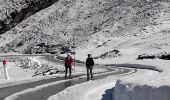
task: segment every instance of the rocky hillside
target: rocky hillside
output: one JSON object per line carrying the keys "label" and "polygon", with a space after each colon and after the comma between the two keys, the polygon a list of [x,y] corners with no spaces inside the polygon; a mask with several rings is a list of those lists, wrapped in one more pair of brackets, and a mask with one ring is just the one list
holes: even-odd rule
{"label": "rocky hillside", "polygon": [[59,0],[51,6],[36,13],[27,18],[20,23],[17,23],[15,27],[1,35],[0,39],[1,43],[1,52],[5,52],[14,51],[22,53],[28,53],[28,51],[32,51],[37,45],[43,43],[47,45],[58,45],[58,50],[64,50],[61,48],[70,48],[73,43],[73,37],[74,35],[75,43],[76,47],[87,47],[87,44],[93,46],[94,48],[98,48],[106,46],[111,46],[118,49],[125,48],[140,48],[141,50],[148,49],[160,50],[169,47],[170,42],[169,37],[170,6],[170,2],[166,1],[152,0],[151,1],[145,0]]}
{"label": "rocky hillside", "polygon": [[0,9],[1,7],[0,12],[0,34],[2,34],[7,31],[9,30],[25,19],[29,17],[29,16],[34,14],[42,9],[43,9],[50,6],[51,5],[58,1],[59,0],[0,0]]}

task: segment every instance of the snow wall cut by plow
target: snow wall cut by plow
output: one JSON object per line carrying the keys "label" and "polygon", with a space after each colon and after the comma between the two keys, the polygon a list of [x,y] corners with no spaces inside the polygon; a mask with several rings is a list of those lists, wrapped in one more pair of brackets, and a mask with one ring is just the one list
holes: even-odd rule
{"label": "snow wall cut by plow", "polygon": [[113,98],[114,96],[113,100],[169,100],[170,96],[170,86],[165,85],[161,86],[157,86],[145,85],[147,84],[143,85],[139,84],[131,83],[130,82],[128,83],[123,82],[123,80],[118,80],[115,87],[115,91],[113,95],[114,95]]}

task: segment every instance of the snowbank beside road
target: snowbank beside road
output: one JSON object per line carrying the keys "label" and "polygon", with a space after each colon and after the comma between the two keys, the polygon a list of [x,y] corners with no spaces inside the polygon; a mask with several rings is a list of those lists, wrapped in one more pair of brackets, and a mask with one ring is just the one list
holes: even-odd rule
{"label": "snowbank beside road", "polygon": [[[169,93],[170,95],[170,85],[163,85],[161,84],[162,82],[159,83],[162,85],[147,84],[149,83],[147,82],[144,84],[137,84],[136,82],[130,83],[131,82],[125,83],[122,81],[117,81],[115,91],[115,96],[114,100],[169,100],[170,96]],[[170,81],[169,82],[170,84]]]}
{"label": "snowbank beside road", "polygon": [[142,75],[138,77],[136,77],[122,78],[118,80],[115,87],[115,92],[112,94],[116,94],[115,95],[114,99],[117,100],[169,100],[170,96],[169,93],[170,95],[170,70],[169,68],[170,62],[168,61],[156,59],[157,60],[149,60],[135,61],[130,63],[136,64],[152,66],[156,66],[152,68],[154,68],[162,70],[162,72],[156,75],[151,75],[153,76],[146,77],[146,75]]}

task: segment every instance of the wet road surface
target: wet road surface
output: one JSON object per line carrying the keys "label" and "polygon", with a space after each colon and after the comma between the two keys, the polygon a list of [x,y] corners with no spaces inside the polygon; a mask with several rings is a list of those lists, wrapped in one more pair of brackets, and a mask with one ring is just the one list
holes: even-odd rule
{"label": "wet road surface", "polygon": [[[0,88],[0,100],[2,100],[6,97],[17,92],[30,88],[35,88],[33,87],[45,84],[52,82],[63,80],[66,78],[62,77],[57,77],[59,78],[55,77],[57,78],[52,78],[43,80],[37,81],[26,83],[21,84],[17,85],[10,86],[6,87]],[[76,75],[74,76],[72,77],[74,78],[82,76],[80,75]]]}
{"label": "wet road surface", "polygon": [[[16,100],[45,100],[50,96],[55,94],[70,86],[72,86],[76,84],[80,84],[81,83],[86,82],[86,78],[83,78],[79,79],[75,79],[69,80],[66,82],[62,82],[54,86],[50,86],[42,89],[37,92],[29,93],[28,95],[20,96],[21,97]],[[53,82],[64,80],[64,77],[60,77],[56,78],[52,78],[38,81],[27,83],[22,83],[24,84],[10,86],[8,87],[0,88],[0,100],[2,100],[7,97],[11,95],[21,91],[24,90],[38,86],[46,84]],[[113,72],[111,73],[103,74],[96,76],[95,75],[95,79],[100,79],[106,77],[106,76],[115,75],[126,73],[132,70],[124,68],[116,68],[119,71],[115,71],[115,68],[114,69],[112,65],[112,68],[107,66],[107,67],[102,66],[102,67],[98,65],[94,65],[101,68],[103,67],[107,69],[108,70],[104,72],[100,72],[100,73]],[[63,64],[63,58],[60,58],[54,59],[51,57],[47,56],[46,59],[47,59],[54,62],[61,63]],[[77,62],[79,62],[75,65],[84,66],[84,63],[80,61],[75,61]],[[82,76],[83,74],[79,75],[74,75],[73,78],[76,78]]]}
{"label": "wet road surface", "polygon": [[[14,100],[46,100],[51,96],[63,90],[68,87],[78,84],[85,82],[87,82],[87,79],[85,78],[79,78],[77,79],[72,79],[65,82],[61,82],[57,84],[42,88],[43,89],[36,90],[36,92],[31,92],[29,91],[28,93],[24,94],[21,95],[17,97],[18,98]],[[119,69],[122,71],[119,71],[111,73],[99,75],[95,76],[95,80],[98,79],[99,79],[112,75],[116,75],[126,73],[130,71],[130,69]],[[31,90],[34,91],[34,90],[35,89]]]}

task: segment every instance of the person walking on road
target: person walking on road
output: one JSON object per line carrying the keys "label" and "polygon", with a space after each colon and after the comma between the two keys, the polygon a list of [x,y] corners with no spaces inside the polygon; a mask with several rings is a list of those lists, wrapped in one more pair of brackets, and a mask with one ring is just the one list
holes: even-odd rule
{"label": "person walking on road", "polygon": [[[88,59],[87,57],[86,62],[87,76],[87,80],[90,80],[90,78],[93,79],[93,71],[94,61],[92,57],[91,58],[91,54],[88,54]],[[91,74],[91,78],[90,76]]]}
{"label": "person walking on road", "polygon": [[66,58],[65,59],[65,78],[67,78],[67,73],[69,68],[69,78],[71,78],[72,69],[73,59],[74,58],[72,58],[70,53],[68,53]]}

